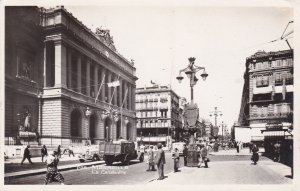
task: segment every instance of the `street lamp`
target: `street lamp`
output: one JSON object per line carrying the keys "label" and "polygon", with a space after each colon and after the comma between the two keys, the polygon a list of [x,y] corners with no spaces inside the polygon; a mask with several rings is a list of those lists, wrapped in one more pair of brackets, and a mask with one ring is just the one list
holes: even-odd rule
{"label": "street lamp", "polygon": [[205,71],[205,67],[200,67],[195,65],[194,63],[196,58],[195,57],[191,57],[187,60],[189,60],[190,64],[185,68],[179,71],[179,75],[176,78],[180,84],[184,77],[181,74],[183,71],[190,80],[191,94],[191,102],[193,102],[193,87],[197,84],[198,78],[196,77],[196,73],[201,70],[203,70],[203,72],[200,76],[202,77],[203,81],[205,81],[208,75]]}
{"label": "street lamp", "polygon": [[218,116],[222,116],[223,115],[221,111],[217,110],[217,107],[215,107],[215,110],[211,112],[210,111],[210,116],[211,118],[214,114],[215,118],[215,126],[217,126],[217,118]]}
{"label": "street lamp", "polygon": [[87,107],[85,113],[85,114],[88,119],[91,115],[91,111],[89,107]]}

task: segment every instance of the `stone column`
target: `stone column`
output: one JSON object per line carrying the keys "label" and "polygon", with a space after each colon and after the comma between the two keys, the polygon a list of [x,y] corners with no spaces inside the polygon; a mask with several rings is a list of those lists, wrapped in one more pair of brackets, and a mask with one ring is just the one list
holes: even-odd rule
{"label": "stone column", "polygon": [[[124,108],[128,109],[128,95],[129,93],[128,84],[126,81],[124,84],[125,88],[125,92],[124,99],[125,100],[124,103]],[[127,95],[126,93],[127,91]]]}
{"label": "stone column", "polygon": [[[107,86],[106,83],[105,85],[108,89],[108,93],[107,102],[109,103],[111,99],[111,90],[112,88]],[[112,81],[111,78],[112,80],[112,75],[110,71],[108,70],[107,69],[106,75],[108,75],[108,76],[107,80],[108,79],[107,83],[108,83]]]}
{"label": "stone column", "polygon": [[[44,42],[44,58],[43,63],[44,61],[43,65],[44,64],[43,76],[44,80],[44,87],[47,87],[47,42]],[[18,72],[17,74],[19,75]]]}
{"label": "stone column", "polygon": [[76,88],[77,92],[81,93],[82,92],[81,85],[82,87],[81,82],[81,72],[82,74],[81,70],[82,66],[81,68],[81,55],[78,55],[77,60],[77,86]]}
{"label": "stone column", "polygon": [[98,93],[98,89],[100,86],[100,84],[98,84],[98,66],[96,63],[94,66],[94,93],[95,99]]}
{"label": "stone column", "polygon": [[[118,90],[119,86],[117,86],[116,88],[115,86],[115,90],[113,100],[114,105],[117,105],[118,99],[117,100],[118,96]],[[118,80],[118,76],[115,76],[115,80],[114,81]]]}
{"label": "stone column", "polygon": [[91,86],[90,81],[90,65],[91,61],[88,59],[86,63],[86,95],[89,96],[90,96],[90,91],[91,93],[90,89],[91,91],[90,84]]}
{"label": "stone column", "polygon": [[131,107],[133,111],[135,111],[136,103],[135,104],[136,100],[135,88],[136,90],[135,86],[132,86],[132,95],[131,93],[132,97],[131,100],[132,98],[132,106]]}
{"label": "stone column", "polygon": [[68,88],[71,89],[72,89],[72,52],[70,48],[68,48],[68,60],[67,58],[68,66],[68,74],[67,72],[68,80]]}
{"label": "stone column", "polygon": [[119,77],[120,85],[118,89],[119,89],[118,94],[119,98],[118,102],[119,100],[119,105],[121,108],[123,100],[122,97],[122,79],[120,78]]}
{"label": "stone column", "polygon": [[[102,66],[101,71],[101,79],[102,77],[101,82],[103,80],[103,83],[100,91],[101,91],[99,96],[101,96],[101,99],[104,103],[105,101],[105,91],[107,87],[106,86],[106,82],[107,84],[106,80],[105,82],[106,74],[105,70]],[[103,78],[103,76],[104,77],[104,81]]]}
{"label": "stone column", "polygon": [[129,82],[128,87],[128,109],[131,110],[132,110],[131,105],[132,107],[132,98],[131,100],[132,94],[131,85]]}
{"label": "stone column", "polygon": [[64,87],[66,88],[67,79],[66,75],[67,69],[66,67],[67,63],[66,48],[63,44],[61,40],[57,41],[55,41],[55,87]]}

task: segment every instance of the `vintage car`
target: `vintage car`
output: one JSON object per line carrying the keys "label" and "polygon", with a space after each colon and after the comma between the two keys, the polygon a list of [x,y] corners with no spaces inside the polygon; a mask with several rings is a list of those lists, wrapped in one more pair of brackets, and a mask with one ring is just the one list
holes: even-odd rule
{"label": "vintage car", "polygon": [[144,153],[142,152],[138,152],[135,148],[135,143],[131,141],[123,140],[118,140],[120,141],[108,142],[101,142],[99,145],[99,154],[104,157],[103,158],[106,164],[110,165],[114,162],[122,162],[123,165],[128,165],[131,159],[132,160],[137,159],[141,162],[145,161],[144,160]]}
{"label": "vintage car", "polygon": [[93,147],[88,147],[84,148],[80,155],[78,157],[80,162],[97,161],[101,160],[104,157],[100,155],[99,150],[99,146],[95,146]]}

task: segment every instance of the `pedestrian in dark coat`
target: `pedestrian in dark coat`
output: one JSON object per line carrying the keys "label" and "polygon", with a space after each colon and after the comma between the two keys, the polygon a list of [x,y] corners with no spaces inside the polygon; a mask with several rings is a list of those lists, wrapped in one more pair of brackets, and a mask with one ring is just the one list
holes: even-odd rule
{"label": "pedestrian in dark coat", "polygon": [[238,141],[236,144],[237,153],[239,153],[240,147],[240,143]]}
{"label": "pedestrian in dark coat", "polygon": [[44,158],[46,156],[48,156],[47,149],[45,145],[44,144],[41,150],[41,151],[42,163]]}
{"label": "pedestrian in dark coat", "polygon": [[274,144],[274,152],[275,158],[274,156],[274,161],[279,162],[280,162],[280,154],[281,146],[280,142],[276,142],[276,144]]}
{"label": "pedestrian in dark coat", "polygon": [[156,160],[156,165],[157,163],[159,177],[158,180],[160,180],[164,179],[164,170],[165,158],[165,154],[163,150],[162,149],[162,144],[160,143],[158,143],[157,148],[158,146],[158,150]]}
{"label": "pedestrian in dark coat", "polygon": [[24,151],[23,158],[21,162],[21,165],[23,165],[23,163],[25,160],[26,159],[31,163],[29,164],[33,164],[32,160],[31,162],[31,157],[29,149],[30,148],[30,144],[29,146],[28,144]]}
{"label": "pedestrian in dark coat", "polygon": [[184,166],[187,166],[187,161],[188,153],[188,149],[186,145],[184,144],[183,152],[184,162]]}
{"label": "pedestrian in dark coat", "polygon": [[49,183],[54,182],[58,182],[62,184],[64,184],[64,177],[58,171],[57,164],[58,166],[59,160],[57,151],[53,151],[53,154],[48,156],[47,159],[47,172],[45,180],[45,184],[47,185]]}
{"label": "pedestrian in dark coat", "polygon": [[59,145],[57,149],[57,152],[58,158],[61,158],[61,146]]}
{"label": "pedestrian in dark coat", "polygon": [[251,158],[254,163],[254,165],[256,165],[258,160],[259,160],[258,150],[259,152],[259,150],[256,144],[253,144],[252,150],[252,154],[253,153]]}

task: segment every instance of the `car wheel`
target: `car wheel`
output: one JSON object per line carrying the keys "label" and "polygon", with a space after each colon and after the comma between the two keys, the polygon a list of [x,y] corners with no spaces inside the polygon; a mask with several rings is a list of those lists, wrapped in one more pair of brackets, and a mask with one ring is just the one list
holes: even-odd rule
{"label": "car wheel", "polygon": [[96,155],[94,155],[92,159],[92,161],[99,161],[99,157]]}
{"label": "car wheel", "polygon": [[84,159],[80,159],[78,160],[82,163],[86,161]]}

